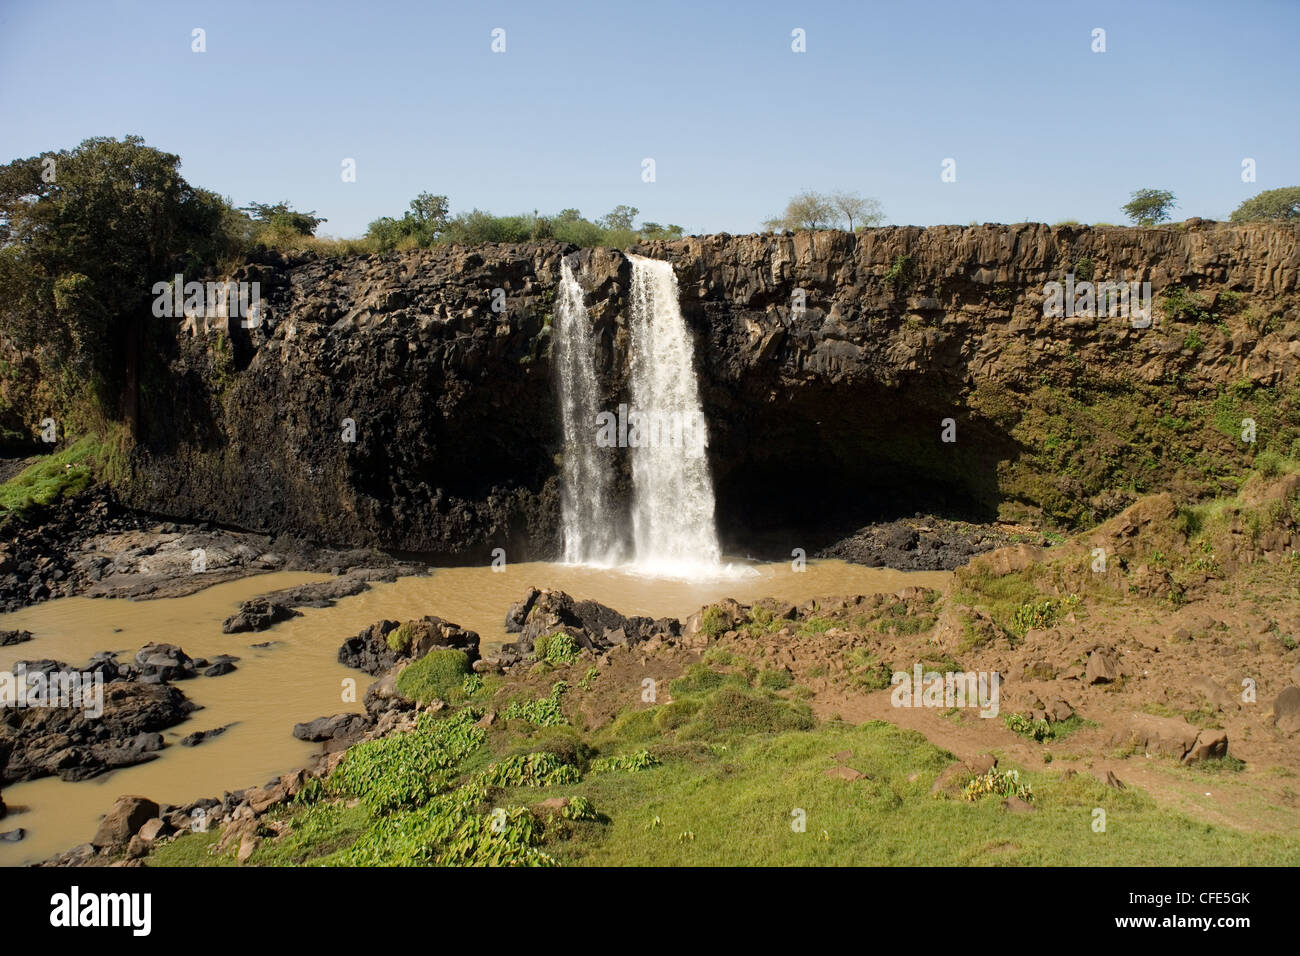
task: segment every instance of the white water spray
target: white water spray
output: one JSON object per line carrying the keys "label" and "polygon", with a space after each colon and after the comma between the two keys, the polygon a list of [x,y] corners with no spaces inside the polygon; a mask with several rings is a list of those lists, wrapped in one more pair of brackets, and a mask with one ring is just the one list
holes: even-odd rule
{"label": "white water spray", "polygon": [[567,262],[562,261],[556,309],[554,354],[560,382],[560,400],[564,442],[561,499],[564,562],[584,564],[614,564],[622,558],[620,522],[613,505],[611,450],[597,447],[593,422],[599,409],[600,395],[595,372],[595,344],[581,288]]}
{"label": "white water spray", "polygon": [[[636,565],[651,573],[680,575],[695,570],[717,572],[721,555],[715,527],[715,500],[706,456],[667,441],[654,441],[631,449],[633,485],[632,518]],[[661,420],[704,423],[694,365],[692,345],[678,302],[677,282],[670,263],[632,255],[630,385],[632,408]]]}

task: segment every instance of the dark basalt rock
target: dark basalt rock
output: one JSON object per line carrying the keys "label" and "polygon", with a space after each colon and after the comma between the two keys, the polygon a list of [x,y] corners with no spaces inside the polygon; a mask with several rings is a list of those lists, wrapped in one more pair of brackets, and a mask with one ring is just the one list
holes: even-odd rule
{"label": "dark basalt rock", "polygon": [[[991,522],[1011,480],[1000,462],[1035,469],[1012,432],[1039,383],[1127,371],[1143,382],[1166,382],[1172,401],[1228,387],[1239,374],[1240,341],[1213,335],[1195,357],[1184,354],[1159,327],[1141,332],[1120,321],[1067,322],[1043,315],[1043,288],[1086,260],[1101,278],[1149,277],[1156,297],[1168,286],[1234,289],[1240,309],[1276,304],[1300,288],[1294,225],[1189,223],[1180,229],[1091,228],[1026,223],[743,236],[714,235],[638,244],[631,251],[672,262],[695,352],[723,538],[731,545],[761,531],[784,536],[765,550],[786,559],[795,545],[811,554],[869,523],[923,511]],[[620,252],[548,242],[457,247],[327,259],[308,254],[259,253],[236,276],[261,282],[268,319],[258,329],[230,329],[233,368],[221,384],[212,380],[210,345],[202,334],[176,333],[170,366],[157,383],[121,493],[129,504],[157,512],[209,518],[227,525],[488,562],[493,548],[503,546],[512,561],[553,557],[558,551],[560,422],[548,345],[561,260],[572,256],[599,346],[596,368],[602,403],[612,408],[626,385],[629,260]],[[1283,326],[1251,340],[1251,379],[1263,385],[1296,380],[1300,366]],[[1072,475],[1044,472],[1017,485],[1030,507],[1083,494]],[[1086,507],[1097,518],[1123,510],[1122,488],[1090,488]],[[286,457],[281,418],[285,408],[295,409],[294,454]],[[959,441],[940,445],[939,422],[957,417]],[[628,492],[627,456],[614,450],[620,496]],[[339,422],[362,422],[354,442],[339,446]],[[504,289],[508,308],[494,313],[483,290]],[[838,524],[816,539],[804,532],[830,515]],[[772,494],[772,488],[816,487],[815,493]],[[997,402],[972,401],[983,382]],[[26,573],[24,584],[46,587],[38,574]],[[806,307],[791,310],[796,289]]]}
{"label": "dark basalt rock", "polygon": [[196,746],[206,741],[222,734],[235,724],[229,724],[224,726],[204,731],[195,732],[190,734],[183,738],[180,742],[181,746],[191,747]]}
{"label": "dark basalt rock", "polygon": [[[103,714],[96,719],[80,708],[25,707],[0,709],[0,783],[6,784],[53,775],[69,781],[83,780],[117,768],[153,760],[164,745],[161,732],[182,722],[198,708],[178,689],[162,682],[127,680],[119,676],[103,685]],[[24,662],[29,673],[39,670],[47,674],[74,670],[57,661]]]}
{"label": "dark basalt rock", "polygon": [[570,634],[580,646],[600,653],[616,644],[637,644],[657,634],[677,636],[680,632],[680,622],[673,618],[652,619],[644,616],[625,616],[613,609],[594,601],[576,601],[566,592],[532,589],[522,602],[511,607],[512,614],[524,605],[528,606],[519,640],[502,648],[507,658],[522,658],[531,654],[537,638],[561,631]]}
{"label": "dark basalt rock", "polygon": [[301,614],[286,605],[261,597],[243,602],[239,611],[224,621],[222,631],[227,634],[263,631],[280,622]]}
{"label": "dark basalt rock", "polygon": [[[475,632],[469,631],[435,616],[426,616],[403,624],[388,620],[377,622],[343,643],[338,652],[338,662],[374,676],[382,675],[400,662],[420,658],[434,648],[449,648],[465,651],[471,665],[479,658],[479,637]],[[391,635],[400,630],[404,639],[397,648],[390,645]]]}
{"label": "dark basalt rock", "polygon": [[0,646],[11,646],[31,640],[33,636],[30,631],[20,630],[0,630]]}
{"label": "dark basalt rock", "polygon": [[293,736],[298,739],[310,742],[334,742],[349,741],[358,738],[374,725],[367,715],[352,713],[345,713],[326,717],[320,717],[309,722],[296,724],[293,729]]}

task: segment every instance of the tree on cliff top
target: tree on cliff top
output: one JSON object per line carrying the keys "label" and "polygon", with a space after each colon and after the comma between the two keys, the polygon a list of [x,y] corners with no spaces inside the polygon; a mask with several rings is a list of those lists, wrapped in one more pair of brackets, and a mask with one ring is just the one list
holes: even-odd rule
{"label": "tree on cliff top", "polygon": [[1293,186],[1264,191],[1245,201],[1231,214],[1231,221],[1236,222],[1271,220],[1291,220],[1300,219],[1300,186]]}
{"label": "tree on cliff top", "polygon": [[301,236],[314,235],[316,229],[320,223],[328,221],[324,218],[315,216],[315,211],[305,212],[293,210],[287,200],[271,205],[253,202],[244,207],[239,207],[241,211],[247,213],[254,222],[265,224],[274,229],[285,230]]}
{"label": "tree on cliff top", "polygon": [[1175,196],[1171,191],[1148,188],[1144,188],[1135,191],[1132,195],[1130,201],[1122,207],[1122,211],[1138,226],[1149,227],[1169,219],[1171,210],[1177,206]]}
{"label": "tree on cliff top", "polygon": [[217,194],[190,186],[179,173],[180,157],[148,147],[139,136],[91,138],[74,149],[16,160],[0,168],[0,333],[10,345],[34,355],[44,380],[58,384],[62,401],[90,399],[102,415],[136,424],[141,349],[154,283],[180,272],[195,275],[239,252],[238,214]]}
{"label": "tree on cliff top", "polygon": [[792,198],[781,215],[764,222],[764,228],[771,230],[819,230],[843,227],[846,223],[850,232],[859,227],[879,225],[884,219],[883,208],[878,200],[843,191],[837,191],[827,195],[806,189]]}

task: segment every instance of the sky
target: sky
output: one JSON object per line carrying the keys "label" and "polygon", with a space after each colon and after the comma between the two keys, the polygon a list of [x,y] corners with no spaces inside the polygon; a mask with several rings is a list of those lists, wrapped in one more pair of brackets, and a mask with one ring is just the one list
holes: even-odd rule
{"label": "sky", "polygon": [[[0,162],[74,146],[87,137],[138,134],[150,145],[180,155],[185,178],[243,204],[283,200],[327,218],[320,235],[356,236],[379,215],[399,216],[422,190],[449,196],[453,213],[478,208],[502,214],[577,208],[592,219],[623,203],[637,208],[640,220],[679,224],[689,233],[756,231],[799,190],[845,190],[881,200],[887,222],[901,224],[1043,221],[1124,222],[1120,206],[1140,187],[1169,188],[1179,197],[1175,217],[1225,218],[1243,200],[1262,190],[1300,184],[1300,56],[1300,2],[1290,0],[1072,2],[972,0],[948,2],[646,2],[489,3],[367,0],[175,2],[0,0]],[[1256,182],[1242,182],[1244,159],[1254,159]],[[955,160],[955,182],[941,181],[946,159]],[[355,182],[343,181],[346,159],[355,160]],[[193,51],[195,29],[204,30],[205,52]],[[504,52],[492,52],[496,29],[504,30]],[[1105,52],[1093,52],[1097,28],[1104,30]],[[803,30],[805,52],[794,52],[794,30]],[[654,160],[653,182],[642,177],[645,159]]]}

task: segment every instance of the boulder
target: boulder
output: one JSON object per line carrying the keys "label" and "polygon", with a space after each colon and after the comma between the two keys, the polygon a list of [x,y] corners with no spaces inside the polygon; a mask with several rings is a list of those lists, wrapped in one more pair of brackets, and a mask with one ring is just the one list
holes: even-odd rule
{"label": "boulder", "polygon": [[1108,648],[1098,648],[1092,652],[1088,659],[1085,671],[1085,683],[1090,685],[1113,682],[1119,678],[1120,674],[1118,658],[1113,650]]}
{"label": "boulder", "polygon": [[156,817],[145,822],[141,827],[136,836],[146,844],[150,844],[163,837],[170,835],[175,830],[167,821],[160,817]]}
{"label": "boulder", "polygon": [[91,842],[95,846],[100,848],[125,846],[136,833],[150,820],[159,816],[159,807],[157,803],[144,797],[126,795],[118,798],[101,822]]}
{"label": "boulder", "polygon": [[1145,714],[1134,714],[1126,731],[1112,739],[1112,743],[1126,744],[1139,747],[1145,753],[1172,757],[1189,763],[1212,756],[1223,756],[1227,751],[1227,736],[1222,730],[1202,730],[1179,718],[1168,718]]}
{"label": "boulder", "polygon": [[295,724],[292,735],[298,739],[310,742],[334,741],[358,737],[369,728],[370,722],[365,715],[354,713],[344,713],[326,717],[319,717],[310,722]]}
{"label": "boulder", "polygon": [[193,661],[179,646],[163,643],[159,644],[151,643],[141,648],[135,656],[135,662],[138,681],[146,683],[165,683],[194,677],[196,673]]}
{"label": "boulder", "polygon": [[278,623],[302,614],[288,605],[263,597],[259,597],[244,602],[237,613],[227,618],[223,623],[223,633],[228,634],[263,631]]}
{"label": "boulder", "polygon": [[656,635],[677,636],[681,630],[680,622],[673,618],[653,619],[642,616],[627,617],[613,609],[594,601],[577,601],[565,592],[541,589],[535,595],[531,592],[515,607],[530,604],[518,641],[503,648],[501,658],[504,663],[513,657],[526,658],[532,654],[535,643],[540,638],[558,632],[568,633],[580,647],[601,653],[615,646],[641,644]]}
{"label": "boulder", "polygon": [[1275,726],[1284,733],[1289,735],[1300,732],[1300,687],[1290,686],[1283,689],[1274,700],[1272,715]]}
{"label": "boulder", "polygon": [[525,595],[524,599],[511,605],[507,612],[505,620],[505,633],[518,633],[522,631],[528,615],[541,591],[534,587]]}
{"label": "boulder", "polygon": [[1205,760],[1225,757],[1228,752],[1228,738],[1225,730],[1206,728],[1201,730],[1193,744],[1181,759],[1184,764],[1190,764]]}

